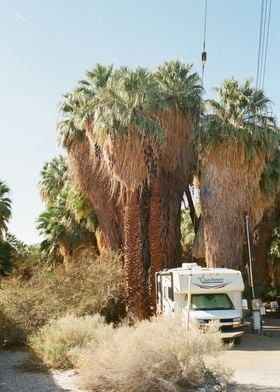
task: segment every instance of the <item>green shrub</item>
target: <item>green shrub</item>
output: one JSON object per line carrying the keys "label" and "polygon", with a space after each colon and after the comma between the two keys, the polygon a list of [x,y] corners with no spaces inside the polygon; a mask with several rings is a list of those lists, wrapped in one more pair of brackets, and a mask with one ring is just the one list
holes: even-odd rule
{"label": "green shrub", "polygon": [[42,361],[45,366],[55,368],[69,368],[73,366],[68,352],[75,347],[82,348],[91,340],[91,344],[95,344],[102,338],[109,337],[112,332],[113,328],[107,324],[106,325],[104,319],[99,315],[79,317],[72,316],[71,314],[57,320],[53,320],[48,324],[43,327],[34,335],[29,340],[29,346],[33,357]]}
{"label": "green shrub", "polygon": [[108,321],[117,321],[124,312],[123,300],[124,296],[124,276],[120,254],[107,253],[100,256],[87,256],[77,262],[67,271],[61,266],[53,270],[45,269],[37,271],[31,278],[27,280],[14,276],[0,280],[0,308],[8,325],[6,329],[13,335],[11,340],[23,340],[52,319],[56,319],[70,313],[77,316],[91,315],[101,312]]}
{"label": "green shrub", "polygon": [[1,241],[0,239],[0,275],[4,276],[8,274],[12,269],[13,265],[12,263],[13,249],[11,245],[6,241]]}
{"label": "green shrub", "polygon": [[82,386],[91,390],[101,392],[176,392],[188,387],[202,384],[208,374],[203,358],[205,354],[216,355],[223,347],[220,335],[216,330],[211,329],[206,333],[202,333],[194,326],[191,331],[186,331],[181,321],[171,318],[164,317],[156,319],[151,322],[143,322],[135,327],[121,327],[116,329],[110,341],[106,340],[98,345],[90,344],[84,349],[76,350],[73,361],[79,369]]}

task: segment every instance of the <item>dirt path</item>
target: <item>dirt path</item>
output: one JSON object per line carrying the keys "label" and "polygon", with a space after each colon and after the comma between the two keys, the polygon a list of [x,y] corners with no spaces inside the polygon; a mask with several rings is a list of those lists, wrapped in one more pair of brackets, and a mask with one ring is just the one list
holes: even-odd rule
{"label": "dirt path", "polygon": [[75,383],[75,378],[73,371],[49,373],[29,372],[24,372],[19,368],[27,357],[27,353],[19,351],[0,351],[0,391],[3,392],[84,392],[78,388]]}
{"label": "dirt path", "polygon": [[280,320],[274,319],[268,321],[263,330],[267,336],[261,336],[248,333],[243,336],[241,344],[234,347],[227,351],[221,356],[219,361],[223,367],[229,368],[233,370],[232,384],[228,386],[228,392],[245,392],[262,391],[271,392],[276,391],[280,392]]}

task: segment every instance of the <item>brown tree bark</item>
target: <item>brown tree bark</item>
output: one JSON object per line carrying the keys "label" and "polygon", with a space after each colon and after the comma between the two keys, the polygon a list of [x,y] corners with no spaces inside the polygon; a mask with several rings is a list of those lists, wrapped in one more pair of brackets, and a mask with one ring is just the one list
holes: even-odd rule
{"label": "brown tree bark", "polygon": [[199,219],[196,213],[196,212],[191,194],[189,187],[188,185],[185,191],[185,193],[187,198],[189,209],[189,213],[192,223],[195,233],[197,233],[199,226]]}
{"label": "brown tree bark", "polygon": [[134,323],[137,319],[140,320],[144,318],[143,311],[143,274],[142,251],[142,236],[141,217],[139,199],[139,190],[127,193],[124,209],[124,262],[126,278],[126,287],[127,293],[126,297],[127,315],[130,323]]}
{"label": "brown tree bark", "polygon": [[155,274],[162,269],[163,265],[163,248],[161,238],[161,226],[162,222],[161,217],[162,213],[161,196],[161,178],[159,174],[154,180],[151,189],[150,214],[150,252],[151,256],[150,275],[150,305],[155,313],[156,307],[156,293]]}
{"label": "brown tree bark", "polygon": [[[212,146],[204,156],[201,171],[201,190],[200,195],[203,214],[206,265],[210,267],[219,267],[224,266],[230,268],[239,268],[242,261],[243,245],[245,240],[244,219],[244,213],[249,211],[252,218],[251,208],[253,199],[259,188],[259,183],[261,175],[263,171],[264,161],[263,157],[259,154],[255,153],[251,159],[246,157],[244,147],[241,143],[223,142],[218,145]],[[251,230],[255,227],[256,223],[251,219]],[[255,214],[261,218],[263,211],[259,214]]]}
{"label": "brown tree bark", "polygon": [[72,253],[71,251],[65,242],[61,242],[59,245],[59,247],[60,253],[63,258],[63,264],[65,268],[66,271],[69,270],[70,266],[72,262]]}
{"label": "brown tree bark", "polygon": [[[277,269],[270,265],[268,257],[268,253],[270,248],[271,243],[271,239],[272,233],[277,223],[278,218],[280,213],[280,195],[279,193],[275,196],[273,205],[264,212],[263,217],[259,224],[257,226],[254,232],[253,241],[254,270],[254,274],[253,278],[256,285],[261,285],[266,286],[271,283],[272,279],[277,276]],[[273,272],[274,276],[271,276],[271,272]]]}
{"label": "brown tree bark", "polygon": [[165,268],[172,268],[181,266],[182,258],[181,235],[181,206],[184,190],[181,189],[174,177],[170,172],[163,172],[161,183],[161,235],[163,254],[163,259],[162,266]]}
{"label": "brown tree bark", "polygon": [[261,221],[257,226],[254,232],[253,239],[253,275],[254,285],[259,286],[264,289],[268,286],[271,280],[269,275],[268,254],[271,243],[271,238],[272,232],[275,226],[276,220],[276,213],[275,208],[271,208],[266,210]]}
{"label": "brown tree bark", "polygon": [[150,289],[151,281],[152,277],[150,269],[151,265],[151,252],[150,245],[151,241],[150,234],[151,207],[151,190],[147,183],[145,182],[140,193],[140,206],[141,220],[142,242],[142,264],[143,268],[142,283],[141,291],[142,299],[142,314],[144,318],[149,318],[153,314],[153,310],[151,307]]}

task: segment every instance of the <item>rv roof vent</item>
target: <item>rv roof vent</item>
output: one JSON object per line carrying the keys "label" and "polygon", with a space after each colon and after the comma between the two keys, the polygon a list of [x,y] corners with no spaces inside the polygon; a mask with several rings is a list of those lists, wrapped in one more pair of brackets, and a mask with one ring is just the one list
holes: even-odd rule
{"label": "rv roof vent", "polygon": [[197,263],[183,263],[182,266],[182,268],[187,269],[193,269],[193,268],[197,269],[198,265]]}

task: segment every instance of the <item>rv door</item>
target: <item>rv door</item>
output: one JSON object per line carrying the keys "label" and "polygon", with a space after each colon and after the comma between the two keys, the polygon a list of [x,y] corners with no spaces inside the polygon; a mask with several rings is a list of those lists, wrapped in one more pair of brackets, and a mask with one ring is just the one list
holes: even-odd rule
{"label": "rv door", "polygon": [[174,305],[173,284],[173,278],[172,273],[168,273],[170,274],[163,274],[161,275],[162,289],[162,297],[163,313],[168,315],[172,313],[174,310]]}

